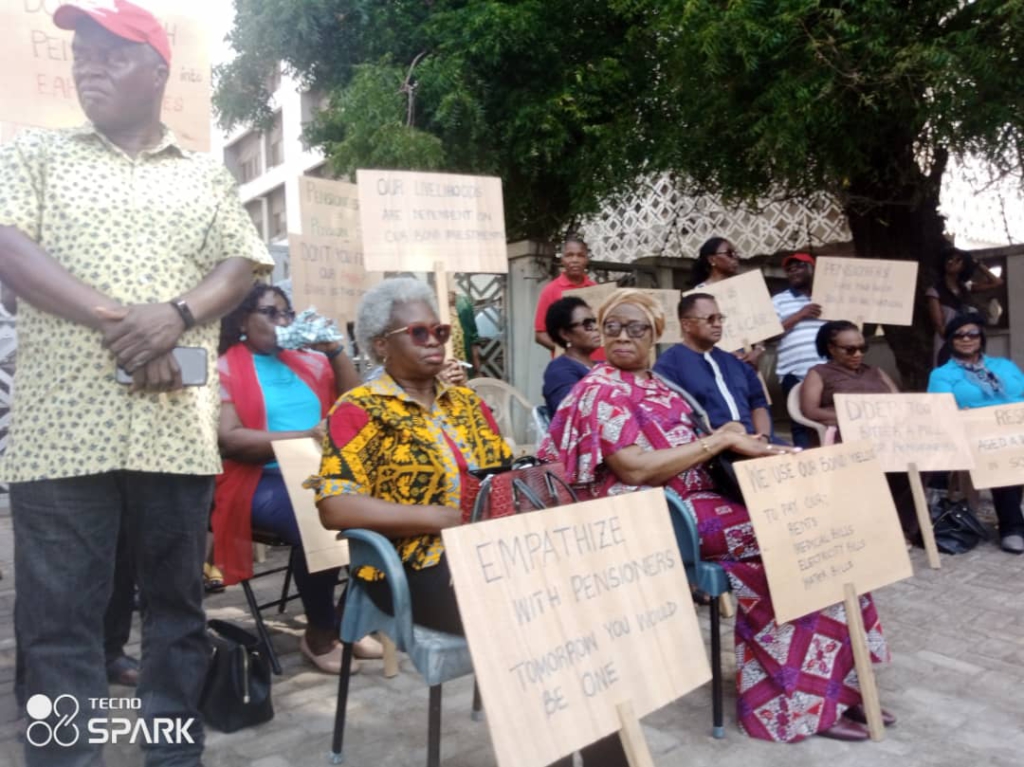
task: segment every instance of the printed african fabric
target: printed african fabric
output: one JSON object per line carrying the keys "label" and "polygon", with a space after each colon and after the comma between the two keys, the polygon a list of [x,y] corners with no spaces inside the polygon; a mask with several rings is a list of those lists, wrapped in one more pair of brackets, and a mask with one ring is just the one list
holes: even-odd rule
{"label": "printed african fabric", "polygon": [[[471,469],[498,465],[511,459],[511,453],[486,405],[469,389],[439,384],[433,408],[429,413],[406,393],[386,372],[379,377],[346,393],[329,412],[317,500],[343,494],[362,494],[397,504],[460,507],[461,475]],[[437,565],[444,547],[440,535],[426,534],[395,540],[401,561],[415,570]],[[366,580],[380,580],[384,575],[371,567],[363,567],[355,575]]]}
{"label": "printed african fabric", "polygon": [[[683,498],[697,520],[702,557],[720,563],[728,574],[738,605],[735,629],[738,698],[736,714],[742,729],[755,738],[791,743],[832,727],[845,709],[861,701],[843,603],[784,624],[776,624],[763,564],[746,507],[716,494],[709,474],[699,465],[679,474],[666,484]],[[633,444],[646,451],[685,445],[695,439],[688,403],[656,378],[647,378],[599,364],[577,385],[556,414],[537,455],[546,460],[561,460],[570,482],[598,497],[632,492],[640,488],[623,483],[606,467],[605,457]],[[873,661],[888,662],[889,654],[872,599],[863,595],[861,608]]]}

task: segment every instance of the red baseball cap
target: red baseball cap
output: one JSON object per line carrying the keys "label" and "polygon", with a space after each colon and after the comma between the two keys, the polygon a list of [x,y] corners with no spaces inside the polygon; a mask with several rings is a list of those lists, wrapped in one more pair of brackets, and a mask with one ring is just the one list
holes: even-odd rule
{"label": "red baseball cap", "polygon": [[66,3],[58,7],[53,15],[54,24],[61,29],[74,30],[82,19],[88,17],[116,36],[134,42],[149,44],[163,59],[169,65],[171,61],[171,51],[169,41],[164,27],[150,11],[126,0],[80,0],[76,2]]}
{"label": "red baseball cap", "polygon": [[815,263],[814,257],[806,253],[795,253],[783,258],[782,267],[785,268],[792,262],[797,261],[809,264],[813,266]]}

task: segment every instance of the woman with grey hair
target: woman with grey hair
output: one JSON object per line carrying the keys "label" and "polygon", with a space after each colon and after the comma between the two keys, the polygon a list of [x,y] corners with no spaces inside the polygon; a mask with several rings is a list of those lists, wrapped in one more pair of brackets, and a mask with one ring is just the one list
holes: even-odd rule
{"label": "woman with grey hair", "polygon": [[[380,376],[342,395],[329,414],[317,498],[322,523],[329,529],[366,528],[392,538],[407,572],[414,622],[442,631],[462,634],[462,627],[439,531],[460,523],[461,489],[470,470],[501,465],[512,458],[488,408],[471,390],[446,384],[438,378],[445,361],[444,346],[450,336],[451,326],[439,323],[434,295],[427,285],[411,277],[385,280],[364,296],[357,315],[356,334],[361,347],[384,367]],[[364,566],[353,576],[367,582],[367,592],[381,610],[392,612],[390,594],[380,571]]]}

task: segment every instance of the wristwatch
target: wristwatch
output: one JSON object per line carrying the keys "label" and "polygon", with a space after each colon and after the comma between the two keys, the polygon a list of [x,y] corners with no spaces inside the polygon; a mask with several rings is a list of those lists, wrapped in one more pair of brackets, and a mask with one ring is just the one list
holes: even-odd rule
{"label": "wristwatch", "polygon": [[185,300],[179,298],[169,301],[170,305],[174,307],[180,316],[185,326],[186,330],[193,328],[197,324],[194,316]]}

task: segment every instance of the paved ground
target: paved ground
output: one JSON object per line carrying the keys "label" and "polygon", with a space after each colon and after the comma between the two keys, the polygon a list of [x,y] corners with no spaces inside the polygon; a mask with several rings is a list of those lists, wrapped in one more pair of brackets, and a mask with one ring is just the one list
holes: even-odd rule
{"label": "paved ground", "polygon": [[[791,767],[891,765],[902,767],[1020,767],[1024,760],[1024,557],[1011,557],[989,544],[967,555],[943,558],[943,570],[928,571],[922,551],[913,552],[916,577],[877,592],[876,601],[894,653],[894,663],[877,674],[884,704],[901,718],[881,743],[847,744],[816,738],[789,747],[746,739],[735,727],[734,702],[727,688],[727,738],[718,742],[710,738],[710,690],[705,687],[645,718],[644,729],[657,765],[748,767],[788,762]],[[312,671],[297,652],[301,618],[272,615],[271,624],[285,672],[274,684],[275,719],[266,725],[230,735],[209,733],[206,767],[312,767],[326,764],[337,681]],[[425,762],[427,691],[406,659],[398,678],[385,680],[380,663],[365,663],[363,673],[353,679],[345,763],[357,767],[421,767]],[[14,591],[10,518],[0,509],[0,752],[0,767],[22,765],[20,735],[23,725],[13,700],[14,652],[12,614]],[[486,724],[470,721],[471,682],[464,679],[445,686],[442,759],[448,767],[488,767],[495,763]],[[209,615],[247,623],[242,594],[237,587],[208,600]],[[141,765],[139,754],[127,748],[106,752],[109,767]],[[725,670],[732,677],[731,624],[724,629]],[[281,585],[276,576],[264,580],[268,593]],[[138,654],[137,631],[128,650]],[[272,553],[268,565],[283,556]]]}

